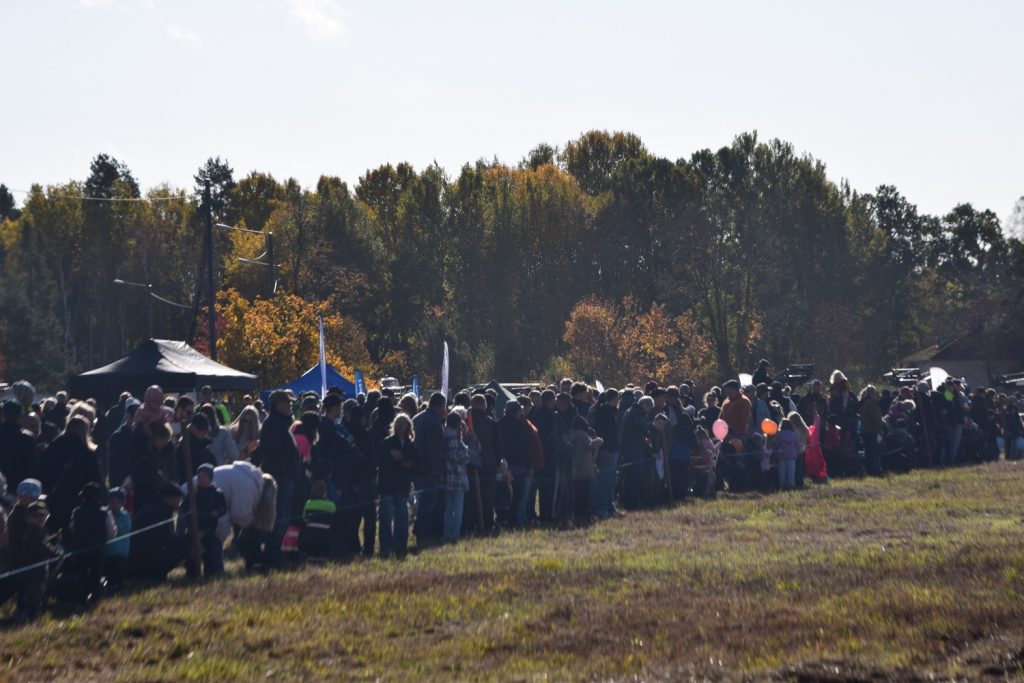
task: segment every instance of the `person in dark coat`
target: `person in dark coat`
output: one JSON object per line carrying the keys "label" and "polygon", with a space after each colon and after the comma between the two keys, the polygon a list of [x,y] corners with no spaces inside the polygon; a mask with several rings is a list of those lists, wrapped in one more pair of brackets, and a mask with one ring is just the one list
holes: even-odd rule
{"label": "person in dark coat", "polygon": [[268,564],[280,566],[282,562],[281,543],[288,525],[296,486],[300,475],[300,456],[290,429],[292,423],[291,410],[291,400],[286,392],[278,390],[272,393],[269,399],[271,412],[260,431],[260,446],[254,453],[252,462],[274,478],[277,483],[277,519],[269,538],[266,556]]}
{"label": "person in dark coat", "polygon": [[553,507],[555,488],[556,473],[559,462],[555,441],[555,415],[556,395],[554,390],[548,389],[541,393],[541,405],[533,410],[530,416],[531,421],[537,429],[545,455],[545,466],[543,470],[537,473],[538,480],[539,508],[539,519],[544,522],[549,522],[553,520]]}
{"label": "person in dark coat", "polygon": [[418,456],[419,470],[414,478],[415,487],[419,490],[418,501],[414,530],[417,540],[417,545],[432,543],[440,539],[442,531],[442,501],[439,490],[441,482],[445,444],[443,427],[447,414],[447,399],[442,393],[433,393],[430,398],[427,409],[420,412],[413,420]]}
{"label": "person in dark coat", "polygon": [[652,430],[649,415],[654,412],[655,404],[650,396],[644,396],[627,412],[623,420],[621,447],[621,461],[625,467],[622,503],[628,509],[638,509],[642,502],[645,464],[652,455]]}
{"label": "person in dark coat", "polygon": [[112,538],[116,531],[112,517],[103,505],[105,490],[99,482],[90,482],[83,487],[79,495],[79,505],[73,510],[68,528],[67,546],[72,555],[64,571],[75,578],[75,599],[86,601],[98,599],[101,595],[106,542]]}
{"label": "person in dark coat", "polygon": [[174,535],[174,513],[180,505],[182,498],[182,492],[175,483],[165,482],[159,489],[157,497],[136,512],[132,521],[132,528],[140,533],[132,537],[129,554],[128,570],[130,577],[155,581],[164,581],[170,571],[183,563],[188,557],[190,550],[190,538],[186,535]]}
{"label": "person in dark coat", "polygon": [[[373,443],[378,444],[388,437],[392,423],[398,413],[394,405],[392,397],[388,396],[382,396],[376,403],[374,408],[369,413],[368,428],[370,432]],[[364,407],[364,411],[371,409]]]}
{"label": "person in dark coat", "polygon": [[202,463],[197,467],[195,481],[195,494],[197,521],[197,527],[200,537],[204,575],[208,577],[224,573],[223,543],[217,533],[218,521],[228,513],[227,502],[222,490],[213,483],[214,467],[209,463]]}
{"label": "person in dark coat", "polygon": [[132,449],[132,429],[134,425],[134,415],[140,405],[136,400],[130,399],[124,409],[124,419],[122,423],[111,435],[107,445],[107,479],[111,486],[121,486],[129,475]]}
{"label": "person in dark coat", "polygon": [[[53,531],[65,528],[70,520],[72,512],[78,503],[80,493],[87,483],[102,481],[96,450],[89,437],[90,423],[85,417],[78,415],[70,419],[63,435],[56,440],[44,454],[47,464],[47,473],[52,482],[48,502],[51,514],[49,522]],[[47,484],[44,480],[44,491]],[[57,449],[55,453],[50,452]]]}
{"label": "person in dark coat", "polygon": [[468,415],[468,421],[480,445],[480,466],[479,470],[480,500],[484,531],[495,529],[494,501],[498,464],[503,456],[501,436],[497,423],[487,410],[487,398],[482,394],[475,394],[470,400],[471,409]]}
{"label": "person in dark coat", "polygon": [[761,359],[752,375],[752,384],[757,386],[763,383],[770,386],[772,383],[773,379],[768,372],[770,366],[769,361],[765,359]]}
{"label": "person in dark coat", "polygon": [[520,504],[527,492],[530,475],[529,438],[526,426],[522,422],[521,416],[523,408],[518,402],[509,400],[505,405],[503,418],[497,422],[502,444],[502,453],[513,479],[513,494],[507,524],[510,528],[518,526],[517,514],[519,510]]}
{"label": "person in dark coat", "polygon": [[[349,413],[349,419],[342,422],[341,428],[353,442],[351,477],[347,500],[344,505],[347,509],[343,510],[345,536],[349,541],[347,549],[354,553],[361,551],[364,557],[372,557],[374,550],[377,522],[376,507],[378,470],[373,439],[366,427],[366,413],[362,406],[354,406]],[[359,535],[360,524],[363,529],[363,539],[360,546]]]}
{"label": "person in dark coat", "polygon": [[414,473],[418,466],[418,455],[412,421],[405,415],[400,415],[393,421],[390,435],[379,444],[377,451],[379,470],[378,488],[380,497],[380,557],[402,556],[406,553],[408,533],[408,501]]}
{"label": "person in dark coat", "polygon": [[813,425],[815,417],[820,417],[823,426],[829,414],[828,400],[821,391],[823,386],[821,380],[814,380],[811,384],[810,390],[808,394],[800,399],[798,406],[798,411],[807,425]]}
{"label": "person in dark coat", "polygon": [[705,407],[699,410],[698,415],[699,426],[703,427],[706,432],[711,432],[714,422],[718,420],[720,416],[721,410],[718,404],[718,395],[710,391],[704,395]]}
{"label": "person in dark coat", "polygon": [[592,498],[593,513],[599,517],[607,517],[614,513],[613,502],[616,488],[619,442],[619,430],[617,420],[619,393],[616,389],[609,388],[604,393],[594,412],[593,427],[597,436],[603,440],[596,457],[597,474],[594,479],[594,494]]}
{"label": "person in dark coat", "polygon": [[[209,464],[216,467],[216,458],[208,448],[211,442],[208,437],[210,430],[209,418],[203,412],[197,412],[192,417],[187,430],[187,436],[189,440],[191,463],[193,470],[203,464]],[[176,448],[177,464],[177,475],[172,479],[169,474],[165,472],[166,477],[178,483],[183,483],[186,478],[186,471],[184,456],[184,436]]]}
{"label": "person in dark coat", "polygon": [[134,494],[134,509],[139,510],[149,502],[157,498],[159,487],[166,481],[170,481],[174,478],[165,475],[167,468],[177,469],[177,458],[174,447],[171,443],[172,433],[170,425],[159,421],[146,427],[136,424],[132,429],[130,442],[131,450],[128,469]]}
{"label": "person in dark coat", "polygon": [[23,411],[21,404],[15,400],[5,401],[2,407],[2,424],[0,424],[0,471],[12,488],[22,481],[36,475],[37,467],[36,444],[32,437],[21,430],[20,422]]}

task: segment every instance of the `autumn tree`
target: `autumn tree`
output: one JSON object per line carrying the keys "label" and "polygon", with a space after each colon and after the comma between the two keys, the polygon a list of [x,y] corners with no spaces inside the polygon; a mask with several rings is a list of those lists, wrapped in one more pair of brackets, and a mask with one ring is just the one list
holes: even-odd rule
{"label": "autumn tree", "polygon": [[232,289],[219,293],[218,314],[224,320],[218,343],[219,358],[227,365],[259,375],[262,387],[278,386],[297,377],[319,362],[319,317],[323,317],[327,361],[345,376],[352,377],[352,370],[357,367],[372,378],[374,369],[365,345],[365,332],[360,324],[336,312],[330,300],[310,302],[290,293],[281,292],[272,298],[246,299]]}

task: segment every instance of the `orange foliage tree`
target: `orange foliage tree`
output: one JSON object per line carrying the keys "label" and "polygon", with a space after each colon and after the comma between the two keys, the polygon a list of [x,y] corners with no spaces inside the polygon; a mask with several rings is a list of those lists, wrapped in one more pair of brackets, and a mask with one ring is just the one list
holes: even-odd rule
{"label": "orange foliage tree", "polygon": [[678,382],[687,377],[702,384],[713,377],[716,369],[712,347],[700,331],[692,316],[684,315],[673,319],[666,312],[664,306],[654,302],[648,310],[641,309],[633,298],[627,297],[620,304],[591,297],[580,302],[574,307],[566,324],[563,339],[568,348],[567,359],[570,365],[585,378],[619,386],[631,381],[635,382],[653,379],[663,382]]}
{"label": "orange foliage tree", "polygon": [[224,323],[218,342],[219,360],[233,367],[257,374],[263,387],[279,386],[297,377],[319,362],[318,317],[323,316],[325,335],[326,360],[343,375],[351,379],[353,368],[360,368],[369,378],[375,371],[366,347],[366,334],[362,326],[335,311],[330,300],[311,302],[289,293],[280,292],[271,299],[257,298],[249,301],[233,289],[220,292],[218,299],[218,312]]}

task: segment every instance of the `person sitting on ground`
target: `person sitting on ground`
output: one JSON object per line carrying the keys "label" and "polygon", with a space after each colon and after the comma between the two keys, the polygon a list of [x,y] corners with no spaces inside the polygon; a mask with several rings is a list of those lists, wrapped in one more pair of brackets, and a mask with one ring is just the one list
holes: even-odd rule
{"label": "person sitting on ground", "polygon": [[310,490],[310,499],[306,501],[303,512],[303,519],[304,523],[299,536],[299,549],[305,556],[313,558],[326,558],[330,556],[333,537],[332,525],[336,516],[337,506],[328,496],[328,489],[327,482],[321,478],[312,482]]}
{"label": "person sitting on ground", "polygon": [[107,591],[112,592],[118,590],[123,584],[127,569],[127,564],[130,546],[131,518],[124,506],[126,499],[125,490],[119,487],[114,487],[109,491],[107,499],[109,511],[115,526],[115,536],[105,547],[104,572],[107,582]]}

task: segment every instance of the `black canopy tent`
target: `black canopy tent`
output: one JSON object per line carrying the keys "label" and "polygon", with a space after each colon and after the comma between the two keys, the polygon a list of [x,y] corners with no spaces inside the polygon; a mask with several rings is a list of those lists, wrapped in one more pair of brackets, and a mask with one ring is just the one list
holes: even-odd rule
{"label": "black canopy tent", "polygon": [[183,341],[151,339],[144,342],[129,354],[110,364],[73,377],[70,383],[71,395],[80,398],[93,398],[109,404],[123,391],[129,391],[140,398],[147,387],[156,384],[168,392],[187,392],[209,384],[215,391],[255,391],[258,387],[258,377],[238,371],[207,358]]}

